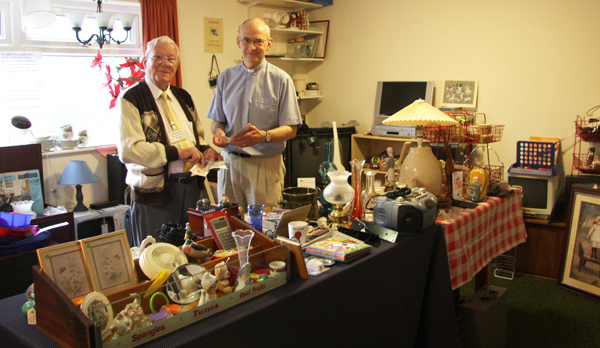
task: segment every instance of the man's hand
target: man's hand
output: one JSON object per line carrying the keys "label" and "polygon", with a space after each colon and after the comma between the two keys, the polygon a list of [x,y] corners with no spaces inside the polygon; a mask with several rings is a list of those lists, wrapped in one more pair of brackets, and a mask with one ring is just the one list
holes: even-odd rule
{"label": "man's hand", "polygon": [[225,147],[229,145],[229,144],[230,143],[223,140],[221,140],[226,138],[226,136],[225,132],[221,129],[217,129],[213,137],[213,142],[216,146],[221,147]]}
{"label": "man's hand", "polygon": [[179,149],[178,151],[179,155],[179,159],[180,159],[193,165],[197,163],[201,163],[201,167],[205,167],[205,160],[203,154],[195,147],[189,147],[191,148]]}
{"label": "man's hand", "polygon": [[212,149],[207,150],[204,156],[206,161],[222,161],[223,159],[223,158],[218,152],[211,148]]}
{"label": "man's hand", "polygon": [[230,139],[230,143],[237,146],[242,148],[252,146],[265,141],[265,136],[266,132],[260,130],[256,127],[248,123],[248,132],[239,135],[234,138]]}

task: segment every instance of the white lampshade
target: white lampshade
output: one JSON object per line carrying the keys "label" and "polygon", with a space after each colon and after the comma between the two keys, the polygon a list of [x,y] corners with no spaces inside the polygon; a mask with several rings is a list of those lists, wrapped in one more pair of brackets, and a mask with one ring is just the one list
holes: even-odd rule
{"label": "white lampshade", "polygon": [[21,10],[21,14],[23,23],[26,27],[35,28],[42,28],[50,25],[54,23],[56,19],[56,17],[52,0],[20,0]]}
{"label": "white lampshade", "polygon": [[397,112],[383,121],[383,124],[388,125],[411,125],[418,126],[441,125],[456,125],[458,122],[431,105],[420,98],[408,106]]}
{"label": "white lampshade", "polygon": [[77,28],[81,29],[82,28],[82,24],[86,16],[86,14],[82,13],[66,13],[66,16],[69,21],[71,28]]}
{"label": "white lampshade", "polygon": [[125,30],[129,30],[133,25],[134,20],[137,16],[136,14],[128,13],[122,13],[118,14],[118,17],[121,21],[122,26]]}
{"label": "white lampshade", "polygon": [[94,14],[99,28],[108,28],[113,14],[107,13],[102,13],[96,13]]}

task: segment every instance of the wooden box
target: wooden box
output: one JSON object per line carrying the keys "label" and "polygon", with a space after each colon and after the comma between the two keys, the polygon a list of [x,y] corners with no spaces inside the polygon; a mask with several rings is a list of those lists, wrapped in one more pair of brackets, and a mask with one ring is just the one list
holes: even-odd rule
{"label": "wooden box", "polygon": [[[120,337],[102,342],[100,328],[96,326],[38,266],[33,266],[33,277],[36,295],[37,329],[64,347],[133,347],[147,342],[250,299],[263,294],[290,281],[293,272],[289,246],[280,244],[254,230],[255,234],[253,238],[249,256],[252,271],[267,268],[270,262],[277,260],[286,262],[287,270],[279,274],[228,295],[221,293],[219,298],[178,315],[155,323],[151,326],[142,328]],[[149,297],[144,298],[144,294],[151,286],[150,282],[141,282],[148,279],[134,261],[138,279],[141,283],[130,288],[107,295],[115,317],[128,303],[133,301],[131,294],[139,294],[142,300],[142,306],[146,314],[151,313]],[[234,229],[252,229],[246,224],[233,216],[231,223]],[[156,296],[154,304],[156,310],[166,303],[162,296]],[[209,271],[224,258],[202,264]],[[209,247],[215,247],[213,238],[209,238],[199,242]],[[237,254],[231,256],[228,264],[239,266]],[[165,284],[157,290],[166,294]]]}

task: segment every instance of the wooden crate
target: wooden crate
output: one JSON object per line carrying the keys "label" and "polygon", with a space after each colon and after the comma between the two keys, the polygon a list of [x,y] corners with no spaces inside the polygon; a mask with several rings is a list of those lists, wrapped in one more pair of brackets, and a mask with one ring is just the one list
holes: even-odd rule
{"label": "wooden crate", "polygon": [[[102,342],[100,328],[94,326],[92,322],[38,266],[33,266],[33,277],[36,295],[37,329],[64,347],[132,347],[144,343],[238,304],[291,281],[292,273],[292,260],[290,248],[273,241],[256,230],[252,242],[253,248],[248,252],[252,270],[267,268],[270,262],[277,260],[286,262],[287,271],[244,289],[228,295],[220,294],[220,298],[164,321],[149,327],[140,329],[114,340]],[[151,282],[143,282],[135,286],[108,295],[115,316],[128,304],[134,300],[129,296],[133,293],[140,294],[142,305],[146,314],[150,313],[149,297],[144,298],[143,294],[151,287]],[[233,216],[231,222],[233,229],[252,229],[246,224]],[[224,258],[201,264],[209,271]],[[141,271],[136,262],[134,262],[139,281],[148,280]],[[158,308],[165,303],[162,296],[156,296],[153,307]],[[210,238],[199,242],[208,247],[216,247],[214,240]],[[159,332],[152,336],[143,334],[155,326],[160,326]],[[239,265],[237,254],[229,257],[229,264]],[[164,285],[156,291],[166,293]]]}

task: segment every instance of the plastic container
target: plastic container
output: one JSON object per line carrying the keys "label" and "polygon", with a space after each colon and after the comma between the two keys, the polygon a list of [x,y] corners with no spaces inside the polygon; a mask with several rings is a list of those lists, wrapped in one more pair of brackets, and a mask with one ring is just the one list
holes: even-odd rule
{"label": "plastic container", "polygon": [[28,226],[33,218],[33,214],[10,213],[0,212],[0,227],[21,227]]}

